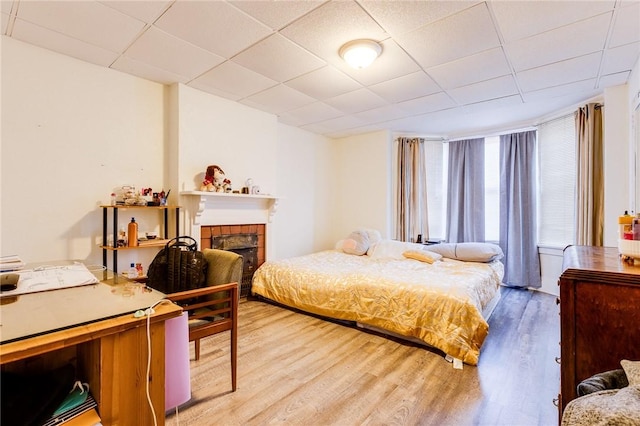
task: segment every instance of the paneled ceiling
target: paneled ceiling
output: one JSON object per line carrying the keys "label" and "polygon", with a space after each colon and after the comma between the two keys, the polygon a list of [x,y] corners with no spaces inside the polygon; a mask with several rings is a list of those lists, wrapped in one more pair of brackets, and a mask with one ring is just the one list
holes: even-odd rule
{"label": "paneled ceiling", "polygon": [[[392,1],[388,0],[220,1],[152,0],[142,1],[62,1],[2,0],[2,34],[88,62],[165,84],[176,82],[277,115],[280,122],[334,138],[383,129],[399,133],[452,137],[466,133],[534,123],[537,119],[600,95],[606,87],[625,84],[640,55],[640,0],[552,1]],[[377,40],[382,46],[382,55],[368,68],[359,71],[344,64],[337,51],[345,42],[362,38]]]}

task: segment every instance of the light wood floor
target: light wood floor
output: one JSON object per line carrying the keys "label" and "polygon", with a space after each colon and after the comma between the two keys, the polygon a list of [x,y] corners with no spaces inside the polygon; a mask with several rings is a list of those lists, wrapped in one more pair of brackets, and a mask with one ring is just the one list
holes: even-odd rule
{"label": "light wood floor", "polygon": [[231,393],[228,332],[202,339],[201,360],[191,361],[192,400],[180,408],[178,416],[172,413],[166,418],[169,425],[204,425],[258,425],[267,424],[316,425],[553,425],[558,423],[557,409],[552,402],[559,392],[559,367],[554,358],[559,356],[559,318],[554,296],[542,293],[503,288],[501,300],[490,319],[490,333],[483,346],[478,367],[465,365],[463,370],[454,370],[438,351],[402,342],[252,299],[240,304],[238,379],[238,391]]}

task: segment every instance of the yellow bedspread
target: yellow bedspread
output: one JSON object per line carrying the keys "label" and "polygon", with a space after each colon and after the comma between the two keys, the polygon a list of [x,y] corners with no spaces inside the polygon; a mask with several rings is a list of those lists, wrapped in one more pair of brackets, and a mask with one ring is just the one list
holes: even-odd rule
{"label": "yellow bedspread", "polygon": [[498,292],[504,269],[501,262],[483,263],[467,262],[445,259],[431,264],[409,259],[374,258],[346,254],[335,249],[303,256],[265,263],[255,272],[252,284],[252,292],[283,304],[309,312],[333,318],[354,321],[374,326],[405,336],[417,338],[468,364],[477,365],[480,348],[488,332],[488,324],[482,316],[482,311]]}

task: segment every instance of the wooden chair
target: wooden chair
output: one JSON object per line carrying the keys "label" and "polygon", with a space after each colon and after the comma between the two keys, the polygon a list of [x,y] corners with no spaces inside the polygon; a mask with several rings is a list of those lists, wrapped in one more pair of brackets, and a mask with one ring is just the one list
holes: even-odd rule
{"label": "wooden chair", "polygon": [[237,316],[239,295],[238,282],[241,282],[243,258],[238,254],[228,251],[213,249],[205,249],[203,252],[208,264],[206,287],[166,295],[168,299],[183,307],[184,311],[188,313],[189,335],[189,341],[195,341],[195,359],[200,360],[200,339],[218,333],[229,330],[231,331],[231,352],[232,390],[236,391],[237,349],[237,328],[238,320]]}

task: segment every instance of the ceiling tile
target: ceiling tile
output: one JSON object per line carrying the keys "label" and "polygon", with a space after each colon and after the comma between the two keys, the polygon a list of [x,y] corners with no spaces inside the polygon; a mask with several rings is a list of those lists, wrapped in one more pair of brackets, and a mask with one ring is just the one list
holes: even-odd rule
{"label": "ceiling tile", "polygon": [[276,1],[268,1],[262,0],[258,1],[242,0],[240,1],[230,1],[228,2],[275,30],[281,29],[288,24],[319,6],[328,0],[298,0]]}
{"label": "ceiling tile", "polygon": [[151,25],[174,0],[133,1],[110,0],[101,1],[99,2],[105,5],[142,21]]}
{"label": "ceiling tile", "polygon": [[614,0],[584,1],[492,1],[488,3],[499,23],[499,28],[505,41],[509,42],[545,32],[566,25],[612,10],[615,4]]}
{"label": "ceiling tile", "polygon": [[188,77],[173,73],[166,70],[155,67],[146,63],[134,60],[125,56],[120,56],[113,64],[110,68],[160,83],[169,85],[176,82],[184,83],[188,81]]}
{"label": "ceiling tile", "polygon": [[10,15],[3,13],[0,14],[1,22],[1,30],[2,34],[5,34],[7,32]]}
{"label": "ceiling tile", "polygon": [[389,37],[376,22],[356,3],[352,1],[332,1],[324,4],[283,29],[281,34],[330,63],[340,67],[342,62],[338,52],[341,46],[347,42],[357,39],[370,39],[378,41],[383,41]]}
{"label": "ceiling tile", "polygon": [[599,81],[598,88],[601,89],[608,87],[620,85],[625,84],[628,80],[631,71],[625,71],[618,73],[605,75],[601,77]]}
{"label": "ceiling tile", "polygon": [[351,67],[341,60],[336,66],[344,72],[352,77],[357,81],[367,86],[406,75],[421,70],[417,63],[402,49],[393,40],[389,39],[381,43],[382,49],[382,53],[369,67],[362,69],[356,69]]}
{"label": "ceiling tile", "polygon": [[523,97],[526,102],[542,101],[546,99],[564,96],[577,92],[589,92],[594,90],[596,83],[596,78],[589,79],[539,90],[523,93]]}
{"label": "ceiling tile", "polygon": [[361,120],[356,117],[348,115],[304,126],[301,128],[309,130],[314,128],[323,129],[323,132],[336,132],[351,128],[357,127],[366,124]]}
{"label": "ceiling tile", "polygon": [[230,58],[251,45],[272,33],[271,29],[253,19],[224,1],[177,1],[158,20],[154,25],[169,33],[225,58]]}
{"label": "ceiling tile", "polygon": [[279,115],[279,119],[282,123],[298,126],[324,121],[338,117],[342,115],[342,112],[322,102],[316,102]]}
{"label": "ceiling tile", "polygon": [[440,87],[427,75],[422,71],[410,74],[368,87],[369,89],[383,98],[388,101],[394,103],[416,98],[435,93],[441,91]]}
{"label": "ceiling tile", "polygon": [[283,82],[303,74],[319,68],[325,65],[325,62],[287,39],[278,34],[274,34],[249,48],[232,59],[235,62],[243,66],[254,70],[270,78],[279,82]]}
{"label": "ceiling tile", "polygon": [[492,21],[491,17],[485,4],[483,3],[409,33],[397,37],[396,39],[403,48],[424,68],[428,68],[499,46],[500,42]]}
{"label": "ceiling tile", "polygon": [[631,70],[637,62],[640,55],[640,42],[635,42],[608,50],[605,52],[603,65],[601,71],[601,75],[611,74],[623,71]]}
{"label": "ceiling tile", "polygon": [[111,51],[120,53],[127,48],[134,37],[138,35],[145,25],[142,21],[133,18],[104,5],[93,1],[21,1],[19,9],[19,17],[34,24],[41,26]]}
{"label": "ceiling tile", "polygon": [[167,71],[176,74],[188,77],[191,79],[196,77],[213,67],[223,62],[223,58],[200,48],[185,41],[168,34],[157,28],[152,26],[126,50],[125,56]]}
{"label": "ceiling tile", "polygon": [[375,108],[370,110],[358,113],[353,115],[364,122],[367,123],[385,122],[402,117],[406,115],[406,111],[399,108],[395,105],[388,105],[379,108]]}
{"label": "ceiling tile", "polygon": [[454,14],[479,3],[478,1],[433,1],[417,0],[407,1],[371,0],[362,0],[361,3],[369,13],[388,33],[394,36],[400,35],[411,31]]}
{"label": "ceiling tile", "polygon": [[314,99],[287,86],[281,84],[243,99],[241,103],[251,106],[260,106],[260,109],[276,114],[296,109],[308,104],[314,103]]}
{"label": "ceiling tile", "polygon": [[226,92],[237,96],[243,98],[271,87],[275,86],[279,83],[249,69],[243,67],[231,61],[226,61],[196,78],[193,82],[195,87],[207,87]]}
{"label": "ceiling tile", "polygon": [[387,105],[387,102],[383,99],[369,90],[364,88],[351,92],[331,98],[325,100],[326,103],[348,114],[355,113]]}
{"label": "ceiling tile", "polygon": [[607,13],[531,37],[513,42],[505,45],[505,49],[515,70],[519,71],[536,67],[595,52],[604,49],[605,43],[612,14]]}
{"label": "ceiling tile", "polygon": [[204,92],[212,94],[216,96],[220,97],[234,101],[238,101],[242,98],[237,95],[229,93],[225,91],[210,87],[198,82],[196,79],[186,84],[188,86],[200,90]]}
{"label": "ceiling tile", "polygon": [[518,94],[518,90],[512,75],[505,76],[453,89],[448,91],[449,95],[459,104],[462,105],[484,101],[496,98],[500,98]]}
{"label": "ceiling tile", "polygon": [[640,41],[640,2],[634,2],[627,6],[619,8],[617,10],[615,22],[610,41],[609,47],[615,47],[633,42]]}
{"label": "ceiling tile", "polygon": [[442,110],[449,109],[457,106],[450,96],[443,92],[418,98],[396,104],[396,106],[413,115]]}
{"label": "ceiling tile", "polygon": [[11,14],[12,9],[17,8],[18,3],[16,1],[12,1],[2,0],[4,1],[0,1],[0,9],[1,13],[9,15],[10,14]]}
{"label": "ceiling tile", "polygon": [[15,39],[32,44],[91,63],[107,67],[112,64],[119,54],[84,42],[57,32],[53,31],[47,29],[20,19],[15,19],[12,35]]}
{"label": "ceiling tile", "polygon": [[333,97],[356,90],[362,87],[361,85],[343,73],[329,65],[322,68],[288,81],[286,85],[317,99],[324,99]]}
{"label": "ceiling tile", "polygon": [[583,80],[596,77],[597,75],[602,53],[595,53],[568,60],[524,71],[517,73],[518,79],[520,83],[521,90],[527,92],[560,85]]}
{"label": "ceiling tile", "polygon": [[495,48],[480,53],[434,67],[427,69],[427,73],[444,89],[448,89],[463,86],[512,73],[501,48]]}

